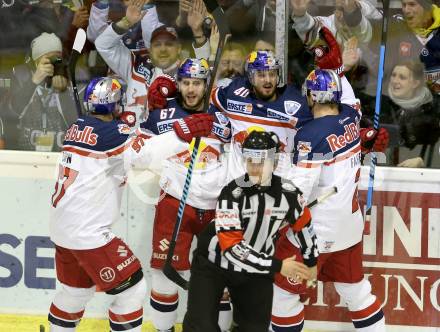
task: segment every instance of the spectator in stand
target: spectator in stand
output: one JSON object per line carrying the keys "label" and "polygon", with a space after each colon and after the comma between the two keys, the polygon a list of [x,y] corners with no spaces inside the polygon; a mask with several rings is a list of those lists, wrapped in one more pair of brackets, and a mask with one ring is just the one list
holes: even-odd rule
{"label": "spectator in stand", "polygon": [[63,46],[63,51],[71,50],[75,34],[78,28],[86,28],[88,20],[88,11],[86,5],[79,8],[69,8],[60,1],[43,0],[28,2],[23,2],[15,1],[13,10],[6,18],[6,22],[2,21],[5,25],[6,31],[2,30],[4,37],[0,43],[3,47],[27,49],[32,40],[43,32],[54,33],[61,39]]}
{"label": "spectator in stand", "polygon": [[[383,95],[381,115],[381,123],[390,133],[390,147],[395,148],[391,164],[395,166],[418,167],[431,166],[434,147],[440,136],[440,111],[438,97],[432,95],[431,91],[427,88],[424,79],[424,66],[418,61],[413,62],[403,62],[396,65],[392,70],[387,90],[388,97]],[[374,114],[374,98],[371,98],[368,103],[363,104],[364,122],[370,122]],[[398,158],[402,156],[406,160],[402,163]]]}
{"label": "spectator in stand", "polygon": [[273,32],[265,32],[267,33],[262,33],[256,36],[255,41],[255,43],[253,47],[253,50],[260,51],[268,51],[275,52],[275,33]]}
{"label": "spectator in stand", "polygon": [[219,65],[216,80],[218,86],[227,86],[234,77],[241,76],[244,74],[244,65],[248,51],[247,53],[246,49],[242,45],[234,41],[229,41],[226,45],[223,51],[221,59]]}
{"label": "spectator in stand", "polygon": [[373,32],[369,17],[374,17],[377,12],[376,8],[368,1],[362,0],[336,0],[336,5],[334,13],[329,16],[320,16],[312,17],[307,11],[310,0],[290,0],[291,12],[293,23],[293,27],[296,31],[298,35],[308,47],[313,47],[320,43],[319,35],[316,32],[320,24],[327,27],[335,36],[342,51],[348,44],[365,45],[369,43],[372,37]]}
{"label": "spectator in stand", "polygon": [[[131,0],[126,10],[126,16],[119,21],[107,26],[103,32],[99,35],[95,42],[96,48],[112,70],[118,75],[127,81],[127,114],[131,114],[135,119],[133,124],[146,119],[148,108],[156,105],[147,105],[147,92],[155,79],[159,76],[167,75],[171,77],[175,76],[180,60],[181,44],[178,38],[176,31],[173,27],[162,25],[158,27],[152,32],[150,44],[149,57],[145,54],[139,54],[133,55],[121,42],[121,40],[129,29],[140,21],[146,15],[157,15],[154,10],[145,14],[142,9],[146,1],[143,0]],[[209,58],[209,43],[207,39],[201,47],[194,48],[197,58]],[[155,85],[150,89],[158,93],[164,94],[164,90],[159,90],[159,85]],[[164,97],[171,97],[175,89],[171,89],[166,93]]]}
{"label": "spectator in stand", "polygon": [[[66,130],[76,118],[76,113],[72,90],[68,86],[66,68],[63,64],[61,40],[54,34],[43,33],[33,40],[31,44],[33,69],[26,65],[19,65],[13,69],[13,78],[11,86],[12,95],[9,104],[16,117],[8,121],[8,125],[18,124],[17,137],[7,138],[9,147],[21,150],[54,151],[60,151]],[[17,144],[9,143],[9,139],[15,140]]]}
{"label": "spectator in stand", "polygon": [[[215,23],[212,18],[208,13],[203,1],[201,0],[179,0],[179,13],[175,22],[180,37],[186,46],[185,42],[189,40],[192,41],[192,48],[197,48],[208,44],[208,39],[210,36],[209,31]],[[212,46],[216,46],[215,42]]]}
{"label": "spectator in stand", "polygon": [[425,79],[433,93],[440,93],[440,36],[439,32],[440,24],[440,9],[437,5],[433,5],[431,0],[401,0],[402,15],[396,15],[390,20],[387,47],[391,51],[387,54],[386,71],[389,75],[397,63],[404,61],[413,61],[419,59],[425,64]]}
{"label": "spectator in stand", "polygon": [[[241,3],[248,8],[248,14],[252,17],[255,24],[256,31],[260,32],[265,31],[269,31],[273,33],[276,29],[276,0],[240,0]],[[315,0],[311,0],[308,4],[308,8],[307,11],[313,15],[318,14],[319,10]]]}
{"label": "spectator in stand", "polygon": [[[141,11],[145,14],[139,23],[137,23],[130,27],[122,39],[127,48],[134,51],[139,50],[144,50],[150,48],[150,41],[152,32],[161,24],[159,21],[155,4],[148,0],[144,4]],[[94,2],[91,8],[88,28],[87,29],[87,38],[93,43],[99,35],[104,31],[111,21],[109,21],[109,15],[110,9],[109,0],[99,0]],[[130,1],[128,0],[121,1],[126,8],[129,5]]]}

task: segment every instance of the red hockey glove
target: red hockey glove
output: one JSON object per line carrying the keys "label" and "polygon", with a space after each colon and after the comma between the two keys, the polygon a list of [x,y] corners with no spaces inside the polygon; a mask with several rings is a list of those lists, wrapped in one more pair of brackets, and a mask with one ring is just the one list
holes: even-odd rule
{"label": "red hockey glove", "polygon": [[319,32],[320,36],[327,44],[329,48],[319,46],[313,49],[315,56],[315,62],[317,66],[321,69],[331,69],[336,71],[341,78],[344,74],[344,69],[342,56],[340,48],[335,38],[329,29],[323,26],[322,26]]}
{"label": "red hockey glove", "polygon": [[361,128],[360,130],[361,146],[362,154],[366,154],[372,151],[380,152],[384,152],[388,146],[389,142],[389,133],[385,128],[381,128],[377,131],[373,128]]}
{"label": "red hockey glove", "polygon": [[135,125],[136,121],[136,114],[133,112],[129,111],[125,111],[120,115],[119,119],[129,126],[129,127],[133,127]]}
{"label": "red hockey glove", "polygon": [[179,138],[189,143],[191,142],[194,137],[208,136],[211,132],[213,125],[214,117],[210,114],[203,113],[205,114],[197,114],[188,116],[180,119],[174,122],[173,127],[174,131]]}
{"label": "red hockey glove", "polygon": [[177,87],[175,81],[171,76],[167,75],[163,75],[157,77],[152,83],[148,89],[148,93],[147,96],[148,100],[149,110],[158,109],[162,109],[166,107],[167,102],[167,98],[174,97],[177,91]]}

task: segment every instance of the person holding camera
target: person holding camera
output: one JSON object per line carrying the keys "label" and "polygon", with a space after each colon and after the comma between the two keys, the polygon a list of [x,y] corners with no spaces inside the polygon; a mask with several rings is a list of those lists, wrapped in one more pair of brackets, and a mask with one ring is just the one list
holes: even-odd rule
{"label": "person holding camera", "polygon": [[11,126],[15,123],[18,127],[18,131],[9,131],[18,136],[10,138],[12,143],[7,148],[23,150],[50,151],[60,151],[66,129],[76,118],[76,114],[73,96],[67,77],[67,68],[62,56],[62,44],[60,39],[53,33],[44,32],[31,42],[31,66],[19,65],[13,69],[13,78],[11,86],[12,91],[9,102],[10,114],[15,114],[8,119],[6,125]]}

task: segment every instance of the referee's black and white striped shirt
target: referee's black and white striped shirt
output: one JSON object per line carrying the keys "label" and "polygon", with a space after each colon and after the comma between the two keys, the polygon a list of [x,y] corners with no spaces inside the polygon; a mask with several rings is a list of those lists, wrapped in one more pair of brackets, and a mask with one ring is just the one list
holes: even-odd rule
{"label": "referee's black and white striped shirt", "polygon": [[318,253],[316,243],[316,237],[311,226],[311,215],[302,198],[301,192],[290,182],[274,175],[270,187],[250,186],[239,186],[238,184],[249,183],[246,175],[233,181],[223,188],[218,200],[215,221],[211,223],[199,237],[198,253],[206,255],[210,261],[225,269],[233,271],[266,274],[280,271],[282,262],[273,257],[275,248],[274,244],[279,229],[283,226],[290,225],[294,231],[295,237],[300,245],[304,261],[307,266],[315,266]]}

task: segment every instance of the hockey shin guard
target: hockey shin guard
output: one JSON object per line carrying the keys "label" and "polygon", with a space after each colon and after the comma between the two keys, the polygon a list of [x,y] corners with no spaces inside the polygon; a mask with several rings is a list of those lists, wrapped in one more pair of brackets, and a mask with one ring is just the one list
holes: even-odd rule
{"label": "hockey shin guard", "polygon": [[371,292],[371,286],[370,282],[364,279],[361,282],[353,284],[335,282],[334,284],[337,292],[346,303],[350,312],[353,324],[357,331],[374,332],[385,332],[385,320],[380,301]]}

